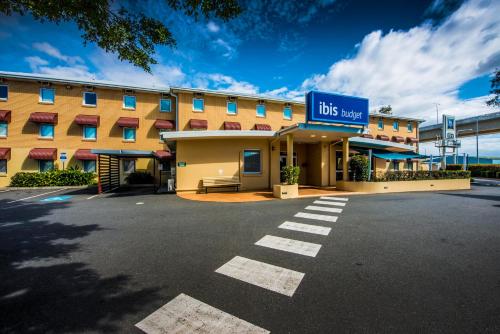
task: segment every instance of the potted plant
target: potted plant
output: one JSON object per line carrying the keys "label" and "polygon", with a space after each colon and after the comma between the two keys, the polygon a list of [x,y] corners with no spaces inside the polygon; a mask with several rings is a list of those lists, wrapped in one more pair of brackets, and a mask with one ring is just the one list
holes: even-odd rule
{"label": "potted plant", "polygon": [[283,176],[284,183],[275,185],[273,187],[273,196],[281,199],[296,198],[298,197],[298,180],[300,172],[300,168],[296,166],[286,166],[282,168],[281,172]]}

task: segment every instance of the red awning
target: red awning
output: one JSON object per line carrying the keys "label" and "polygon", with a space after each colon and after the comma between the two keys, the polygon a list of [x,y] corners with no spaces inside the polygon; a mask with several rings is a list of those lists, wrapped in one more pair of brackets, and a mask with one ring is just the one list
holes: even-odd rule
{"label": "red awning", "polygon": [[377,135],[377,139],[379,140],[388,141],[390,140],[388,136],[384,135],[379,135],[381,134]]}
{"label": "red awning", "polygon": [[75,159],[80,160],[97,160],[97,155],[92,153],[90,149],[79,149],[75,152],[74,157]]}
{"label": "red awning", "polygon": [[266,124],[255,124],[254,130],[255,128],[255,130],[264,131],[272,131],[272,129],[270,125]]}
{"label": "red awning", "polygon": [[157,150],[154,154],[157,158],[161,160],[168,159],[172,158],[173,156],[171,152],[170,151],[162,150]]}
{"label": "red awning", "polygon": [[9,110],[0,110],[0,120],[1,122],[5,122],[9,123],[11,120],[11,111]]}
{"label": "red awning", "polygon": [[57,149],[55,148],[35,148],[30,151],[28,156],[30,159],[41,160],[56,160],[57,158]]}
{"label": "red awning", "polygon": [[170,130],[175,128],[175,122],[170,120],[167,120],[157,119],[154,124],[155,128],[157,129]]}
{"label": "red awning", "polygon": [[241,124],[238,122],[231,122],[225,121],[224,124],[224,130],[241,130]]}
{"label": "red awning", "polygon": [[404,137],[398,136],[393,136],[392,139],[393,142],[401,143],[405,141]]}
{"label": "red awning", "polygon": [[418,139],[414,137],[406,137],[407,144],[408,143],[418,143]]}
{"label": "red awning", "polygon": [[98,126],[100,121],[100,117],[97,115],[86,115],[80,114],[75,117],[75,123],[79,125],[87,125]]}
{"label": "red awning", "polygon": [[57,124],[58,120],[58,115],[57,113],[39,112],[35,112],[30,114],[29,121],[37,123],[44,123]]}
{"label": "red awning", "polygon": [[139,118],[125,117],[120,117],[117,122],[116,124],[120,127],[134,128],[138,128],[139,126]]}
{"label": "red awning", "polygon": [[0,160],[6,160],[10,159],[11,153],[11,149],[9,148],[0,148]]}
{"label": "red awning", "polygon": [[189,122],[191,130],[192,129],[205,129],[205,131],[208,127],[208,121],[206,120],[195,119],[191,119]]}
{"label": "red awning", "polygon": [[373,139],[373,135],[369,134],[362,134],[361,137],[371,139]]}

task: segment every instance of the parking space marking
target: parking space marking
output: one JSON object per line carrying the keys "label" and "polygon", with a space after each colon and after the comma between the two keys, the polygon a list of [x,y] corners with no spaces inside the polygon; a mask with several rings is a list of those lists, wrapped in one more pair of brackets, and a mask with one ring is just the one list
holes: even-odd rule
{"label": "parking space marking", "polygon": [[332,228],[328,227],[320,226],[315,225],[305,224],[287,221],[284,222],[284,223],[279,226],[278,227],[282,229],[292,230],[297,231],[314,234],[323,235],[328,236]]}
{"label": "parking space marking", "polygon": [[334,197],[327,197],[323,196],[319,198],[322,200],[326,200],[341,201],[346,201],[350,200],[348,198]]}
{"label": "parking space marking", "polygon": [[146,333],[150,334],[171,333],[219,333],[223,334],[238,333],[261,334],[266,333],[270,333],[269,331],[245,321],[191,297],[185,294],[181,294],[135,325],[137,327]]}
{"label": "parking space marking", "polygon": [[64,190],[66,189],[64,188],[60,189],[59,189],[52,191],[40,194],[35,195],[20,199],[8,202],[6,203],[8,204],[17,202],[22,201],[29,199],[38,197],[46,195],[57,192]]}
{"label": "parking space marking", "polygon": [[270,235],[266,235],[254,244],[256,245],[274,249],[288,252],[308,256],[315,258],[321,247],[320,244],[305,242],[297,240],[279,237]]}
{"label": "parking space marking", "polygon": [[304,209],[309,210],[316,211],[329,212],[336,213],[340,213],[344,210],[343,209],[337,208],[326,207],[316,206],[308,206]]}
{"label": "parking space marking", "polygon": [[142,205],[145,203],[143,202],[137,202],[136,205]]}
{"label": "parking space marking", "polygon": [[0,193],[8,192],[11,190],[9,189],[5,190],[0,190]]}
{"label": "parking space marking", "polygon": [[310,219],[326,221],[331,222],[336,222],[338,218],[337,216],[325,215],[308,213],[302,212],[300,212],[296,214],[295,213],[294,217]]}
{"label": "parking space marking", "polygon": [[101,194],[98,194],[91,196],[85,199],[89,200],[94,198],[100,195]]}
{"label": "parking space marking", "polygon": [[216,272],[229,277],[234,278],[259,287],[283,294],[290,297],[294,294],[305,274],[303,273],[284,268],[238,256],[237,256],[216,270]]}
{"label": "parking space marking", "polygon": [[345,207],[346,205],[346,203],[345,202],[341,202],[325,201],[317,200],[312,203],[314,204],[328,205],[333,206],[340,206]]}

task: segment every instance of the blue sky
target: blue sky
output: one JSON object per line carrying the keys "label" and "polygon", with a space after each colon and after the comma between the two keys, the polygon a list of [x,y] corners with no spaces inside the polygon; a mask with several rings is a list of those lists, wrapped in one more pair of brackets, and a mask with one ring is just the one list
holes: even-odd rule
{"label": "blue sky", "polygon": [[[170,28],[177,41],[177,48],[159,47],[156,54],[159,64],[154,66],[152,76],[129,64],[120,62],[115,55],[105,53],[93,44],[83,46],[78,29],[72,24],[39,23],[28,16],[0,17],[0,38],[4,52],[0,52],[0,70],[41,73],[71,78],[111,80],[123,83],[185,86],[266,94],[300,100],[306,91],[315,89],[369,97],[372,110],[390,103],[396,114],[426,119],[428,124],[434,123],[436,103],[441,113],[453,114],[459,118],[496,111],[483,105],[488,96],[490,75],[500,64],[500,17],[500,2],[491,0],[460,1],[456,0],[382,1],[339,0],[298,1],[256,0],[242,2],[245,10],[238,18],[226,23],[211,19],[194,20],[170,9],[162,1],[149,1],[123,3],[132,10],[144,12],[161,20]],[[500,136],[482,136],[485,155],[500,155]],[[473,153],[473,141],[464,140],[464,150]]]}

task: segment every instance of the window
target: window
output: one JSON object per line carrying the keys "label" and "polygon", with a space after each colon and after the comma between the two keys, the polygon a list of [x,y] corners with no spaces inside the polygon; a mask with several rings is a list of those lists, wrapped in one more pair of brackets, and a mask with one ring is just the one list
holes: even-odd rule
{"label": "window", "polygon": [[8,86],[6,85],[0,85],[0,101],[7,101],[8,99]]}
{"label": "window", "polygon": [[51,160],[39,160],[39,171],[42,172],[46,172],[54,170],[54,162]]}
{"label": "window", "polygon": [[5,122],[0,122],[0,137],[3,138],[7,137],[8,135],[8,124]]}
{"label": "window", "polygon": [[171,100],[169,99],[160,99],[160,112],[171,112]]}
{"label": "window", "polygon": [[0,159],[0,174],[7,174],[7,160],[2,159],[1,161]]}
{"label": "window", "polygon": [[413,132],[413,124],[414,123],[408,122],[407,126],[407,130],[409,133]]}
{"label": "window", "polygon": [[86,106],[91,106],[95,107],[97,104],[97,94],[94,92],[84,92],[83,95],[83,105]]}
{"label": "window", "polygon": [[83,163],[83,168],[84,172],[96,172],[96,161],[94,160],[84,160]]}
{"label": "window", "polygon": [[204,110],[204,100],[201,98],[193,98],[193,111],[198,112],[203,112]]}
{"label": "window", "polygon": [[39,102],[44,103],[52,104],[54,103],[55,95],[55,90],[52,88],[41,88],[40,91]]}
{"label": "window", "polygon": [[254,174],[261,173],[261,154],[260,150],[255,149],[251,149],[249,150],[244,150],[243,159],[244,161],[243,172],[249,174]]}
{"label": "window", "polygon": [[52,124],[41,124],[39,128],[39,137],[42,138],[54,138],[54,125]]}
{"label": "window", "polygon": [[399,123],[398,121],[394,121],[393,124],[393,130],[395,131],[399,131]]}
{"label": "window", "polygon": [[136,129],[134,128],[123,128],[123,140],[128,141],[135,141],[136,139]]}
{"label": "window", "polygon": [[399,161],[393,160],[392,163],[393,167],[392,165],[392,168],[394,171],[399,171]]}
{"label": "window", "polygon": [[97,130],[95,126],[85,125],[83,128],[83,139],[90,140],[96,140],[97,134]]}
{"label": "window", "polygon": [[384,120],[381,118],[379,118],[378,121],[378,128],[379,130],[383,130],[384,128]]}
{"label": "window", "polygon": [[285,106],[283,110],[283,118],[287,120],[291,120],[292,118],[292,108],[289,106]]}
{"label": "window", "polygon": [[227,104],[227,114],[234,115],[238,114],[237,113],[237,103],[233,101],[228,101]]}
{"label": "window", "polygon": [[123,108],[126,109],[135,110],[136,108],[136,98],[135,96],[125,95],[123,97]]}
{"label": "window", "polygon": [[135,160],[123,160],[123,172],[127,174],[129,174],[135,172]]}
{"label": "window", "polygon": [[256,116],[259,117],[266,117],[266,111],[265,104],[258,104],[256,108]]}

